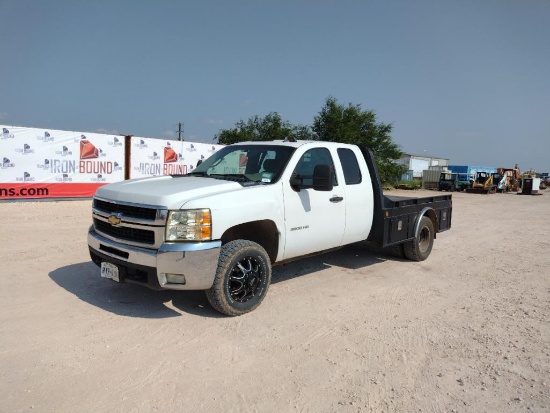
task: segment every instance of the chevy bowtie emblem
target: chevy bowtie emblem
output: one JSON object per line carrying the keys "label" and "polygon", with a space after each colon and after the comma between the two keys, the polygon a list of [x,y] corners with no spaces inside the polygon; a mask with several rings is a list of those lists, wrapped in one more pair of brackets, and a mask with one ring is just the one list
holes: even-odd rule
{"label": "chevy bowtie emblem", "polygon": [[120,216],[115,215],[111,215],[110,217],[109,215],[108,221],[112,226],[116,226],[120,224],[122,220],[121,220]]}

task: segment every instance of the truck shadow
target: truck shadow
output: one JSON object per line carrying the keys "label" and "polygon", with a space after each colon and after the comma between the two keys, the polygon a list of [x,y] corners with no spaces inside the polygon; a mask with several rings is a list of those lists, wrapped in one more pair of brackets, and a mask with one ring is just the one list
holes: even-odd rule
{"label": "truck shadow", "polygon": [[[154,319],[168,318],[180,316],[181,312],[204,317],[221,318],[226,317],[215,311],[209,304],[203,291],[154,291],[140,286],[129,284],[120,284],[100,277],[98,267],[91,262],[84,262],[59,268],[49,273],[49,277],[58,285],[84,302],[114,314],[128,317]],[[362,268],[389,260],[399,260],[395,256],[384,250],[374,249],[363,243],[350,245],[340,250],[302,259],[279,266],[274,267],[272,283],[278,283],[288,281],[294,278],[317,272],[334,266],[352,269]]]}
{"label": "truck shadow", "polygon": [[59,268],[49,273],[49,277],[57,284],[83,301],[94,306],[117,315],[130,317],[151,319],[176,317],[182,315],[179,311],[204,317],[211,317],[218,318],[223,316],[211,308],[203,291],[156,291],[137,285],[123,283],[119,284],[113,281],[101,278],[99,274],[99,268],[91,262],[84,262]]}
{"label": "truck shadow", "polygon": [[306,258],[299,259],[273,268],[272,284],[287,281],[294,278],[314,273],[332,267],[340,267],[348,269],[355,270],[366,267],[389,260],[405,260],[393,254],[390,250],[372,247],[366,241],[345,246],[344,248]]}

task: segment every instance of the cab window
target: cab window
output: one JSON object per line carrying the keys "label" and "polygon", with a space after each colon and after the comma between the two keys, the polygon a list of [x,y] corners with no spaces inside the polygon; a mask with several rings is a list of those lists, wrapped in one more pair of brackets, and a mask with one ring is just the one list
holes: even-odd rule
{"label": "cab window", "polygon": [[344,173],[344,177],[346,185],[360,184],[362,181],[362,177],[359,165],[355,154],[352,150],[345,148],[338,148],[337,151]]}
{"label": "cab window", "polygon": [[314,148],[316,149],[311,149],[304,153],[304,154],[299,161],[293,173],[303,178],[303,184],[307,186],[313,185],[313,174],[316,165],[327,164],[331,166],[333,171],[332,174],[332,180],[333,186],[338,186],[337,179],[334,169],[334,164],[329,150],[325,148]]}

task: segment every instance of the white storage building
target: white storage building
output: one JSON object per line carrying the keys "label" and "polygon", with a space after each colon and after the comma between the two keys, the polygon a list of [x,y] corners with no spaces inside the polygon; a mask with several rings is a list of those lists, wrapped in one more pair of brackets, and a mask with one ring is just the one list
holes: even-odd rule
{"label": "white storage building", "polygon": [[423,176],[423,170],[443,170],[447,169],[449,162],[449,158],[432,157],[434,156],[422,155],[404,154],[397,162],[406,166],[409,171],[412,171],[413,178],[421,179]]}

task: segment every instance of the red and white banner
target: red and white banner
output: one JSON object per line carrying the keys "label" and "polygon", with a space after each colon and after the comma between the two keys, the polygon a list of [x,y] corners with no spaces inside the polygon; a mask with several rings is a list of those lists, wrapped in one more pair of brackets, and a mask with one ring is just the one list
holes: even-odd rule
{"label": "red and white banner", "polygon": [[67,197],[85,197],[92,196],[98,187],[107,183],[124,180],[124,137],[103,134],[18,127],[0,125],[2,132],[0,136],[0,156],[2,160],[0,172],[0,199],[48,198]]}
{"label": "red and white banner", "polygon": [[200,143],[194,143],[182,141],[174,141],[146,138],[132,137],[131,142],[131,155],[130,178],[138,178],[150,176],[165,175],[178,175],[185,174],[192,171],[196,167],[198,162],[207,158],[224,145],[216,145]]}
{"label": "red and white banner", "polygon": [[[199,160],[203,160],[223,146],[215,145],[134,137],[128,138],[118,135],[114,135],[19,127],[0,125],[2,132],[0,139],[0,199],[68,198],[75,197],[92,197],[99,186],[109,183],[125,180],[125,176],[132,178],[160,175],[186,174],[194,169]],[[129,147],[124,146],[126,139],[130,139]],[[129,159],[129,165],[125,165],[125,159]]]}

